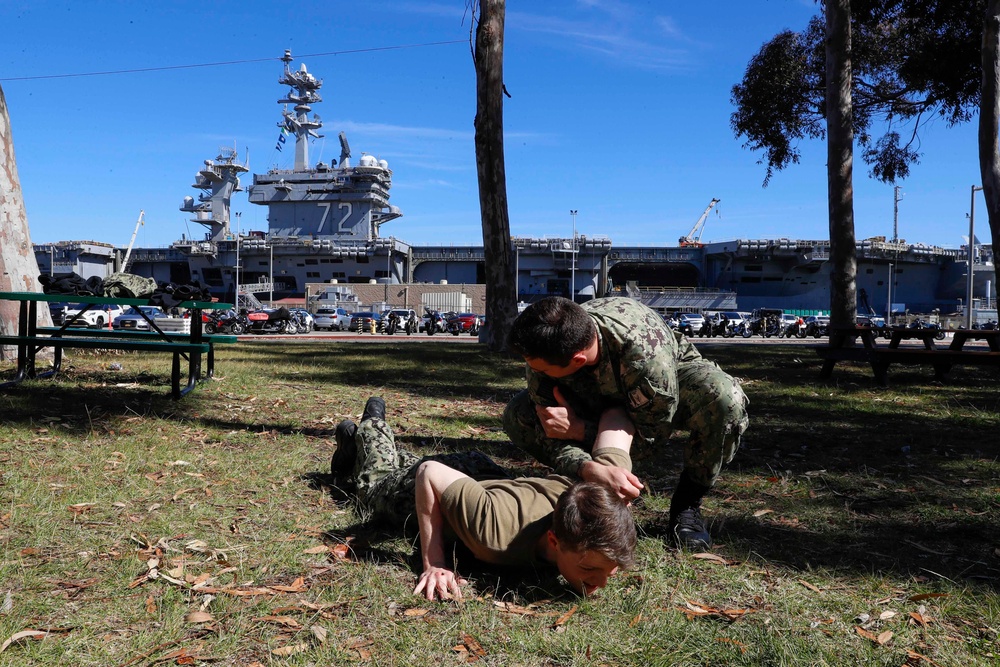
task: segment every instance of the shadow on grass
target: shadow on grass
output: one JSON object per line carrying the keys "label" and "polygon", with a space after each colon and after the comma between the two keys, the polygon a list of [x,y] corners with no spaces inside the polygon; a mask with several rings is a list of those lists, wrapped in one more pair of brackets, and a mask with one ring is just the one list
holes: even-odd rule
{"label": "shadow on grass", "polygon": [[[820,360],[808,348],[744,343],[704,346],[705,355],[742,380],[750,400],[751,427],[712,501],[713,530],[726,554],[742,553],[804,569],[819,567],[857,571],[895,571],[914,576],[943,576],[997,589],[1000,572],[996,493],[1000,440],[996,435],[1000,402],[996,373],[980,368],[955,368],[946,384],[936,383],[929,368],[891,369],[889,389],[876,387],[869,367],[839,364],[831,380],[819,380]],[[59,429],[70,437],[110,428],[121,417],[148,416],[228,432],[271,432],[332,440],[335,424],[324,425],[316,413],[307,420],[293,410],[229,412],[227,408],[244,400],[248,391],[263,392],[274,383],[293,383],[337,406],[337,390],[348,387],[354,394],[385,388],[418,401],[481,400],[495,416],[460,414],[440,418],[483,428],[494,426],[505,401],[523,385],[523,365],[503,357],[490,355],[477,345],[248,344],[220,352],[219,371],[252,377],[244,392],[234,380],[222,393],[197,390],[181,401],[170,400],[164,374],[71,370],[63,379],[27,383],[0,395],[0,413],[6,426],[33,430],[58,418]],[[505,443],[470,436],[442,438],[403,433],[397,440],[407,449],[441,451],[482,450],[519,474],[543,474],[525,454]],[[668,495],[679,473],[683,437],[680,433],[666,451],[644,457],[636,450],[636,470],[658,495]],[[730,483],[736,479],[793,479],[824,470],[827,486],[814,488],[818,496],[765,494],[766,485],[741,490]],[[763,501],[775,507],[775,517],[813,511],[813,528],[750,518]],[[639,511],[640,523],[648,535],[662,538],[667,517]],[[744,506],[729,509],[726,493]],[[519,591],[519,582],[495,590]],[[259,381],[260,368],[267,368],[267,380]],[[547,593],[557,589],[531,583]],[[389,552],[384,556],[398,563],[398,555]],[[481,582],[493,581],[485,570]]]}

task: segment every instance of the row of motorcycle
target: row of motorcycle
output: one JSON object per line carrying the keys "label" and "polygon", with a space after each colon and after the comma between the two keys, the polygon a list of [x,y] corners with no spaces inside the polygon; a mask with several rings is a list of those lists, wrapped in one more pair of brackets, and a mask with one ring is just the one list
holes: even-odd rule
{"label": "row of motorcycle", "polygon": [[249,312],[245,310],[240,312],[233,309],[222,311],[214,311],[207,316],[203,326],[207,334],[222,334],[241,335],[245,333],[264,334],[285,334],[308,333],[311,329],[307,313],[300,310],[291,311],[284,306],[274,310]]}

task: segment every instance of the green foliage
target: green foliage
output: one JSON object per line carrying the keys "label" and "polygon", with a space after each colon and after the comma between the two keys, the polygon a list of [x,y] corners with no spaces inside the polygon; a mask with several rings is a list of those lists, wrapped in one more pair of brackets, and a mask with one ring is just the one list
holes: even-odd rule
{"label": "green foliage", "polygon": [[[970,121],[979,102],[980,54],[985,0],[966,3],[949,0],[855,0],[852,4],[852,92],[854,132],[872,177],[890,183],[907,176],[910,166],[918,162],[919,128],[928,116],[937,115],[951,125]],[[764,154],[759,162],[766,163],[765,187],[775,172],[799,161],[799,140],[823,138],[826,99],[825,80],[825,19],[821,13],[802,32],[783,31],[763,45],[760,51],[752,58],[741,82],[733,87],[731,125],[736,137],[745,139],[744,147]]]}

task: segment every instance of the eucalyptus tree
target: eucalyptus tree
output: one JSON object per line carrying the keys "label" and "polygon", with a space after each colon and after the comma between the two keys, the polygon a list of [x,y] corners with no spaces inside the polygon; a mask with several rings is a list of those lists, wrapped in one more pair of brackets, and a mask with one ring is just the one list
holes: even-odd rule
{"label": "eucalyptus tree", "polygon": [[[11,125],[5,97],[0,86],[0,291],[40,291],[38,276],[39,270],[32,246],[24,203],[17,169]],[[0,334],[16,335],[16,323],[18,319],[18,306],[16,302],[0,301]],[[51,324],[48,309],[42,309],[42,324]],[[0,358],[6,358],[4,348],[0,345]]]}
{"label": "eucalyptus tree", "polygon": [[503,59],[505,12],[505,0],[470,0],[475,26],[474,54],[477,88],[477,109],[475,119],[475,145],[483,237],[487,301],[486,306],[487,327],[483,330],[490,351],[500,351],[504,348],[507,334],[516,315],[516,285],[514,254],[510,232],[505,170],[503,131],[503,98],[505,91],[503,76]]}
{"label": "eucalyptus tree", "polygon": [[[989,40],[984,41],[984,20],[987,26],[997,23],[996,0],[827,0],[802,32],[783,31],[764,44],[750,62],[742,80],[733,87],[731,127],[746,148],[763,153],[765,187],[775,173],[799,161],[801,141],[834,137],[832,109],[840,109],[844,100],[850,105],[850,129],[872,178],[893,184],[919,162],[920,129],[933,117],[951,126],[972,120],[983,99],[983,113],[980,116],[981,173],[986,191],[994,247],[1000,247],[1000,176],[996,167],[996,86],[989,97],[988,81],[996,81],[998,68],[995,56],[991,61]],[[831,261],[834,266],[832,307],[834,319],[854,318],[853,200],[844,160],[853,161],[853,154],[829,147]],[[850,81],[846,90],[829,57],[847,58]],[[848,30],[835,31],[828,15],[848,16]],[[991,53],[997,52],[995,33]]]}

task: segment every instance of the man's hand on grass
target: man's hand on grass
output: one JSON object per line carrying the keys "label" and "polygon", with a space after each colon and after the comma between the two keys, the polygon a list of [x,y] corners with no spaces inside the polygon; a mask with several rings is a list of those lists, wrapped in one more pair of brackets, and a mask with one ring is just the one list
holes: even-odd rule
{"label": "man's hand on grass", "polygon": [[432,566],[424,571],[420,576],[413,592],[414,595],[422,595],[428,600],[439,599],[443,601],[449,599],[462,600],[462,595],[460,586],[465,585],[468,581],[459,577],[452,571],[441,567]]}

